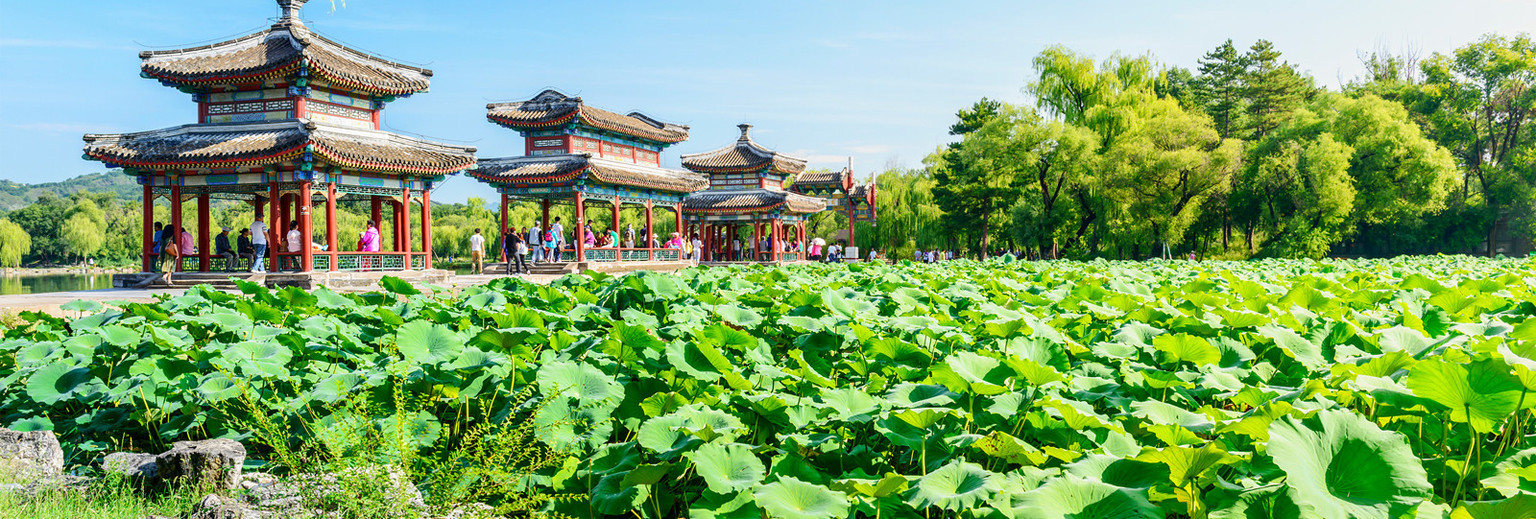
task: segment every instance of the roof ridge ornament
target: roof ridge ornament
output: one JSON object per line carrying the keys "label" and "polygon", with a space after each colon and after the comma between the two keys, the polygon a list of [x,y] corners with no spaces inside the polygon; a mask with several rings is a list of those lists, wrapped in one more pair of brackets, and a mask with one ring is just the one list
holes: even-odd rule
{"label": "roof ridge ornament", "polygon": [[746,123],[737,125],[741,131],[741,135],[738,140],[744,142],[751,140],[749,133],[753,125]]}
{"label": "roof ridge ornament", "polygon": [[284,20],[297,20],[299,16],[299,12],[308,0],[277,0],[278,6],[282,9],[283,13],[281,19]]}

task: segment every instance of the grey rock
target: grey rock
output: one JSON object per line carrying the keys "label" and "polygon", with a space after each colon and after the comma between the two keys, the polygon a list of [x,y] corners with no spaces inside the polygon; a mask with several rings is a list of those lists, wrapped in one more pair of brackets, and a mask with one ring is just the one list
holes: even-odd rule
{"label": "grey rock", "polygon": [[64,466],[63,452],[55,435],[50,431],[33,431],[25,432],[0,429],[0,471],[18,475],[23,479],[62,475]]}
{"label": "grey rock", "polygon": [[103,470],[108,473],[119,473],[130,477],[153,478],[158,477],[158,468],[157,464],[158,456],[152,454],[119,452],[107,455],[102,464]]}
{"label": "grey rock", "polygon": [[236,502],[226,502],[217,495],[207,495],[202,498],[185,517],[185,519],[246,519],[248,516],[245,509]]}
{"label": "grey rock", "polygon": [[241,477],[241,470],[246,454],[245,448],[237,441],[225,439],[175,442],[171,450],[157,456],[156,463],[159,477],[165,480],[181,480],[184,484],[205,485],[220,489],[231,489],[238,488]]}

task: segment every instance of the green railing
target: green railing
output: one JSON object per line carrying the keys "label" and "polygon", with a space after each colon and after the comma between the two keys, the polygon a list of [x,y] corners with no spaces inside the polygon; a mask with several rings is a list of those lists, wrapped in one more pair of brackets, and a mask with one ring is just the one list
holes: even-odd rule
{"label": "green railing", "polygon": [[426,254],[412,254],[410,257],[412,270],[424,270],[426,262]]}
{"label": "green railing", "polygon": [[621,260],[626,262],[635,261],[650,261],[650,251],[646,249],[625,249],[621,251]]}
{"label": "green railing", "polygon": [[617,249],[609,248],[594,248],[585,250],[586,260],[594,262],[613,262],[618,260]]}
{"label": "green railing", "polygon": [[355,253],[338,253],[338,270],[345,271],[395,271],[404,270],[405,262],[403,254]]}
{"label": "green railing", "polygon": [[196,272],[201,270],[201,261],[199,256],[182,256],[180,259],[181,269],[179,270],[186,272]]}
{"label": "green railing", "polygon": [[570,249],[566,249],[559,252],[559,257],[561,262],[567,262],[576,261],[576,252]]}
{"label": "green railing", "polygon": [[331,256],[328,254],[324,255],[315,255],[313,259],[314,269],[316,271],[330,271]]}
{"label": "green railing", "polygon": [[789,262],[800,261],[800,254],[796,252],[786,252],[781,254],[781,261]]}
{"label": "green railing", "polygon": [[655,257],[655,261],[680,261],[680,251],[677,249],[660,249],[656,251]]}

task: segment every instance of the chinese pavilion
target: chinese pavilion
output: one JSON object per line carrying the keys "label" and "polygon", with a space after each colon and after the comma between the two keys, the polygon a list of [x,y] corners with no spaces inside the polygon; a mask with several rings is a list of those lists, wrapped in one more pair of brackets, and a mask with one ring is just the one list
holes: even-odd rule
{"label": "chinese pavilion", "polygon": [[[287,235],[289,221],[296,221],[304,240],[301,252],[286,252],[273,241],[269,251],[272,269],[305,271],[410,270],[431,268],[431,188],[447,176],[475,166],[474,148],[435,143],[379,130],[385,103],[427,91],[432,71],[389,61],[347,47],[310,31],[297,15],[306,0],[277,0],[282,17],[266,30],[232,40],[187,49],[141,52],[141,75],[191,95],[199,107],[197,123],[138,133],[85,135],[85,155],[136,176],[143,189],[144,270],[150,271],[154,198],[169,197],[172,225],[182,230],[182,204],[193,199],[198,204],[197,255],[184,257],[176,269],[210,271],[209,198],[242,200],[253,205],[256,218],[263,218],[263,211],[277,219],[265,219],[278,237]],[[388,204],[394,212],[388,234],[395,243],[379,252],[344,251],[337,234],[337,200],[344,197],[364,197],[371,201],[371,217],[384,232],[382,206]],[[315,251],[311,212],[312,203],[325,203],[324,252]],[[410,219],[414,203],[418,204],[422,221],[418,247],[412,243]]]}
{"label": "chinese pavilion", "polygon": [[847,236],[847,246],[856,248],[855,231],[855,223],[872,223],[876,220],[875,205],[876,188],[873,182],[866,184],[855,184],[851,167],[838,172],[825,171],[807,172],[795,177],[788,190],[801,194],[830,199],[843,210],[848,223]]}
{"label": "chinese pavilion", "polygon": [[[586,105],[580,97],[572,97],[553,90],[546,90],[527,101],[488,104],[487,117],[492,123],[518,131],[525,140],[525,156],[482,160],[470,175],[497,188],[502,195],[502,235],[506,234],[508,207],[511,199],[540,200],[542,207],[542,229],[549,230],[551,203],[573,204],[576,222],[565,227],[562,243],[574,246],[561,252],[561,259],[585,262],[680,261],[677,249],[652,248],[644,236],[654,235],[654,209],[671,208],[678,229],[683,229],[683,196],[707,186],[707,179],[694,173],[661,168],[659,154],[667,147],[687,139],[689,127],[660,122],[641,113],[621,114]],[[633,248],[624,248],[622,242],[591,249],[583,242],[581,228],[591,220],[588,205],[594,201],[609,204],[612,212],[609,229],[620,228],[620,207],[626,203],[645,207],[645,233]]]}
{"label": "chinese pavilion", "polygon": [[[713,151],[682,156],[683,166],[688,170],[709,175],[709,189],[689,195],[684,201],[684,213],[691,225],[697,226],[705,244],[706,259],[715,262],[748,260],[768,262],[795,261],[801,257],[806,230],[804,224],[807,216],[828,208],[825,200],[787,191],[782,187],[786,177],[803,173],[807,161],[770,150],[754,142],[750,135],[751,124],[740,124],[741,135],[734,144]],[[734,243],[743,237],[743,230],[748,230],[748,241],[738,250]],[[786,252],[785,242],[795,245]]]}

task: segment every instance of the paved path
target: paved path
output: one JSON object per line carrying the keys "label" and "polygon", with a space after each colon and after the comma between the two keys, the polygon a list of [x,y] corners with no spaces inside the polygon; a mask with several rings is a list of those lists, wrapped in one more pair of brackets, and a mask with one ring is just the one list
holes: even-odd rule
{"label": "paved path", "polygon": [[[37,311],[62,316],[68,313],[61,311],[60,306],[77,300],[84,300],[104,303],[112,301],[139,302],[144,303],[153,302],[158,295],[176,296],[185,292],[185,288],[130,289],[118,288],[93,290],[28,294],[0,295],[0,314],[11,314],[27,311]],[[486,275],[456,275],[452,284],[452,288],[458,288],[485,284],[496,278],[506,277],[502,275],[484,274]],[[522,277],[535,283],[547,284],[561,276],[529,274]]]}

